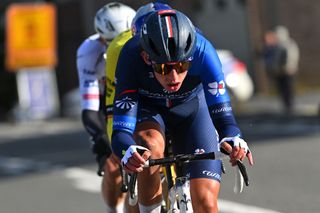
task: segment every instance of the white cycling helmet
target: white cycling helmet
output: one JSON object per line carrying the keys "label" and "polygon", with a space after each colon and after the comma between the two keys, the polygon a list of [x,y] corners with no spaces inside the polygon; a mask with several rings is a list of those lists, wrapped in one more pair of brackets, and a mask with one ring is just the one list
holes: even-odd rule
{"label": "white cycling helmet", "polygon": [[107,40],[111,40],[115,37],[120,33],[126,30],[130,29],[133,17],[134,17],[136,13],[135,10],[128,6],[124,4],[116,2],[112,2],[105,5],[105,6],[98,10],[95,16],[94,21],[95,29],[98,34],[103,38]]}

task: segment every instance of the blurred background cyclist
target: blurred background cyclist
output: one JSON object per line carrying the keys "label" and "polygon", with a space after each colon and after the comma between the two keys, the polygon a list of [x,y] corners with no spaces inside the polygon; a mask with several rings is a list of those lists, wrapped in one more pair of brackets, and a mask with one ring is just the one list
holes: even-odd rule
{"label": "blurred background cyclist", "polygon": [[92,150],[96,157],[96,160],[99,166],[99,171],[103,167],[104,174],[102,181],[102,195],[106,205],[106,212],[110,213],[115,212],[124,212],[124,194],[120,191],[121,183],[121,179],[119,167],[111,154],[111,149],[106,131],[105,114],[104,105],[105,107],[105,53],[109,43],[120,33],[130,29],[132,20],[135,15],[135,10],[128,6],[121,3],[113,2],[107,4],[97,11],[94,20],[94,26],[97,33],[84,40],[77,51],[77,65],[80,89],[81,96],[82,118],[83,125],[90,136],[92,143]]}

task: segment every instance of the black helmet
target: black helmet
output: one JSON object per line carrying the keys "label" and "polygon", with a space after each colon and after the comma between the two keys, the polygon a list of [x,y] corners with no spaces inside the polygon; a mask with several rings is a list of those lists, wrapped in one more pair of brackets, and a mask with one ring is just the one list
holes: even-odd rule
{"label": "black helmet", "polygon": [[174,10],[165,10],[161,11],[157,11],[151,14],[145,21],[142,27],[140,39],[140,42],[143,48],[149,56],[150,60],[151,60],[157,63],[162,63],[182,61],[188,60],[192,55],[195,49],[196,45],[196,32],[195,28],[190,20],[182,13],[178,11]]}

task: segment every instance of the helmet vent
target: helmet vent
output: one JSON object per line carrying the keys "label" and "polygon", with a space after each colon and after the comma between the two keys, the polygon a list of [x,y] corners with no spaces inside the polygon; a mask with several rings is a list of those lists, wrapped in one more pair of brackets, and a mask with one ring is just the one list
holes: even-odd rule
{"label": "helmet vent", "polygon": [[113,25],[110,21],[109,19],[106,23],[106,28],[110,30],[111,31],[115,31],[115,29]]}
{"label": "helmet vent", "polygon": [[103,32],[100,28],[96,28],[96,30],[99,32],[97,33],[103,34]]}
{"label": "helmet vent", "polygon": [[185,50],[185,52],[188,52],[189,48],[190,49],[192,38],[191,40],[191,36],[189,33],[187,40],[186,44],[187,43]]}
{"label": "helmet vent", "polygon": [[116,2],[112,2],[114,3],[111,3],[107,6],[110,8],[116,8],[114,7],[120,8],[120,4]]}
{"label": "helmet vent", "polygon": [[171,59],[175,57],[176,55],[176,48],[177,50],[176,45],[174,38],[168,38],[168,48],[169,54]]}
{"label": "helmet vent", "polygon": [[150,38],[149,41],[150,47],[158,57],[159,55],[160,57],[160,54],[157,49],[154,43]]}

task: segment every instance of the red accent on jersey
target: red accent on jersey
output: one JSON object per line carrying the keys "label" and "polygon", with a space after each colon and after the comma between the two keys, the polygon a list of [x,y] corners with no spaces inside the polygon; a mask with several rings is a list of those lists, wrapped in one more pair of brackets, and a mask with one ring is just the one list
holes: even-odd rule
{"label": "red accent on jersey", "polygon": [[137,90],[126,90],[122,92],[118,95],[125,95],[123,94],[133,93],[137,92]]}
{"label": "red accent on jersey", "polygon": [[100,99],[99,94],[83,94],[83,98],[87,100],[92,99],[99,99],[99,97]]}

